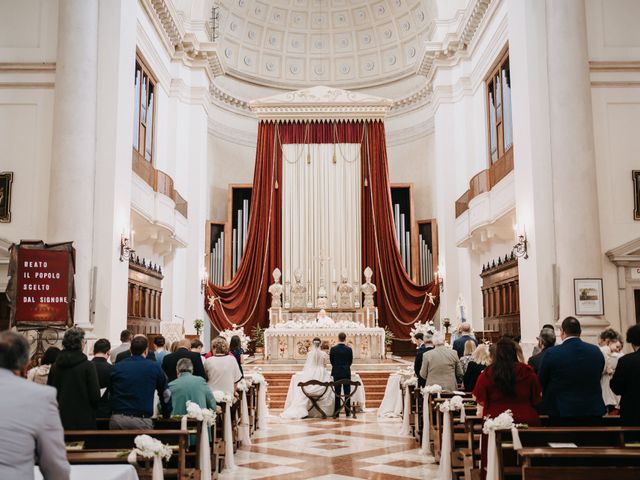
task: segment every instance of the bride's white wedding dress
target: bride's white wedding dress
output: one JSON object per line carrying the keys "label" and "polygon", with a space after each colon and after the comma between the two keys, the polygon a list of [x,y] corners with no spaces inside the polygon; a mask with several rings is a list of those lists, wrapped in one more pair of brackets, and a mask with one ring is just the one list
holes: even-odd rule
{"label": "bride's white wedding dress", "polygon": [[[327,354],[322,351],[317,346],[312,346],[309,352],[302,372],[294,375],[294,389],[290,394],[285,405],[285,410],[279,415],[283,418],[290,419],[301,419],[308,416],[315,417],[321,417],[321,414],[315,408],[310,411],[312,403],[298,385],[299,383],[313,380],[317,380],[321,382],[331,382],[331,377],[326,368],[329,359]],[[335,400],[333,391],[330,387],[324,395],[317,403],[327,416],[333,415]],[[324,387],[318,386],[305,387],[305,391],[313,395],[319,395],[324,391]]]}

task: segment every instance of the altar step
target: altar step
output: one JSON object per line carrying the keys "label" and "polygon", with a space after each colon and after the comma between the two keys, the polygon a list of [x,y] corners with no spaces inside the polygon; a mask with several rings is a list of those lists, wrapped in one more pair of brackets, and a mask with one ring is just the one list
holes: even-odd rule
{"label": "altar step", "polygon": [[[366,408],[378,408],[384,396],[387,381],[391,371],[357,371],[363,381],[366,393]],[[262,372],[269,384],[267,394],[270,409],[283,409],[285,403],[288,390],[291,381],[292,373],[278,372]]]}

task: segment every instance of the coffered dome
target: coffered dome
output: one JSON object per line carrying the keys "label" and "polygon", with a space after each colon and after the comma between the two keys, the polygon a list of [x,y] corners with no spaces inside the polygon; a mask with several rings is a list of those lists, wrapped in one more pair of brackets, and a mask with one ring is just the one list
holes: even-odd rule
{"label": "coffered dome", "polygon": [[321,84],[333,86],[359,88],[384,84],[413,74],[421,56],[424,41],[428,39],[436,9],[434,0],[222,0],[221,4],[219,50],[230,75],[255,83],[292,88]]}

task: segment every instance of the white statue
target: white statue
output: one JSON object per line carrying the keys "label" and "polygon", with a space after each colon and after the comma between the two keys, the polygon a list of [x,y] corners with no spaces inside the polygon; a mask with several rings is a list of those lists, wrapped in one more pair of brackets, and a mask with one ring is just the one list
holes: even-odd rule
{"label": "white statue", "polygon": [[320,285],[318,289],[318,293],[316,301],[316,307],[323,309],[328,307],[328,296],[326,288],[324,285],[324,279],[320,278]]}
{"label": "white statue", "polygon": [[348,282],[347,272],[343,270],[341,274],[341,280],[337,288],[338,304],[338,308],[353,308],[353,293],[354,289],[352,285]]}
{"label": "white statue", "polygon": [[272,295],[271,308],[282,308],[282,301],[281,297],[284,290],[283,286],[280,282],[281,275],[281,271],[277,267],[273,272],[274,283],[268,287],[268,292]]}
{"label": "white statue", "polygon": [[374,305],[373,295],[377,290],[375,284],[371,283],[371,279],[373,272],[369,266],[364,270],[365,282],[361,287],[361,291],[364,295],[363,307],[367,308],[368,307],[372,308]]}
{"label": "white statue", "polygon": [[464,300],[461,293],[460,295],[459,293],[458,298],[456,304],[456,315],[458,323],[459,324],[460,324],[466,321],[465,312],[466,308],[464,302]]}
{"label": "white statue", "polygon": [[294,283],[291,288],[290,292],[291,300],[291,306],[294,308],[302,308],[306,307],[307,301],[307,288],[302,282],[302,273],[299,269],[294,272]]}

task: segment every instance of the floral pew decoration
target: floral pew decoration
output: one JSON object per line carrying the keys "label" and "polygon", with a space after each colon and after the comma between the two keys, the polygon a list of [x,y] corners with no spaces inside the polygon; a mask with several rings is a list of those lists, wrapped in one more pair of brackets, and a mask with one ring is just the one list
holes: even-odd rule
{"label": "floral pew decoration", "polygon": [[266,396],[268,384],[263,374],[261,368],[255,367],[252,372],[248,375],[254,385],[259,385],[258,392],[258,399],[256,409],[256,413],[258,425],[257,424],[258,429],[267,429],[267,418],[269,414],[267,405]]}
{"label": "floral pew decoration", "polygon": [[[486,480],[499,480],[500,476],[499,467],[499,462],[497,453],[496,436],[495,432],[498,430],[510,430],[512,435],[513,450],[522,450],[522,445],[518,431],[518,427],[527,427],[523,424],[515,424],[512,413],[509,409],[494,418],[487,418],[484,423],[483,428],[483,433],[487,435],[487,464],[486,468],[487,472]],[[482,444],[480,448],[486,448]]]}
{"label": "floral pew decoration", "polygon": [[237,382],[236,387],[240,397],[240,419],[238,440],[245,445],[251,445],[250,432],[249,418],[247,394],[251,385],[251,381],[245,378],[243,378]]}
{"label": "floral pew decoration", "polygon": [[461,421],[464,422],[465,418],[465,411],[462,396],[456,395],[440,404],[439,408],[443,415],[442,447],[441,451],[440,462],[436,478],[439,480],[452,480],[451,451],[453,433],[451,427],[451,411],[461,411]]}
{"label": "floral pew decoration", "polygon": [[437,384],[424,386],[421,390],[423,397],[423,422],[422,439],[421,454],[430,455],[430,423],[429,400],[430,396],[436,394],[437,398],[441,398],[442,387]]}
{"label": "floral pew decoration", "polygon": [[238,336],[240,339],[241,346],[246,351],[251,340],[251,338],[244,333],[243,327],[239,327],[233,323],[231,327],[232,328],[224,330],[219,333],[219,336],[223,338],[227,341],[227,344],[230,344],[231,338],[234,336]]}
{"label": "floral pew decoration", "polygon": [[225,407],[224,414],[223,437],[225,444],[225,455],[224,459],[225,465],[225,469],[232,470],[236,468],[233,450],[233,430],[231,422],[231,405],[237,400],[234,396],[221,391],[212,391],[217,404],[224,403]]}
{"label": "floral pew decoration", "polygon": [[163,460],[169,460],[172,455],[171,447],[148,435],[138,435],[134,440],[135,447],[128,455],[127,460],[131,465],[136,465],[138,455],[144,458],[153,459],[152,476],[152,480],[164,480]]}
{"label": "floral pew decoration", "polygon": [[186,405],[187,414],[181,417],[181,430],[187,430],[187,423],[188,419],[194,419],[202,422],[201,435],[199,441],[199,467],[202,480],[211,480],[211,456],[209,444],[209,429],[215,422],[216,415],[213,410],[201,407],[197,404],[187,400]]}
{"label": "floral pew decoration", "polygon": [[411,400],[410,387],[417,387],[418,382],[412,370],[411,374],[412,376],[408,378],[402,380],[402,385],[404,392],[403,415],[402,431],[401,432],[402,435],[411,435],[410,419],[411,405]]}

